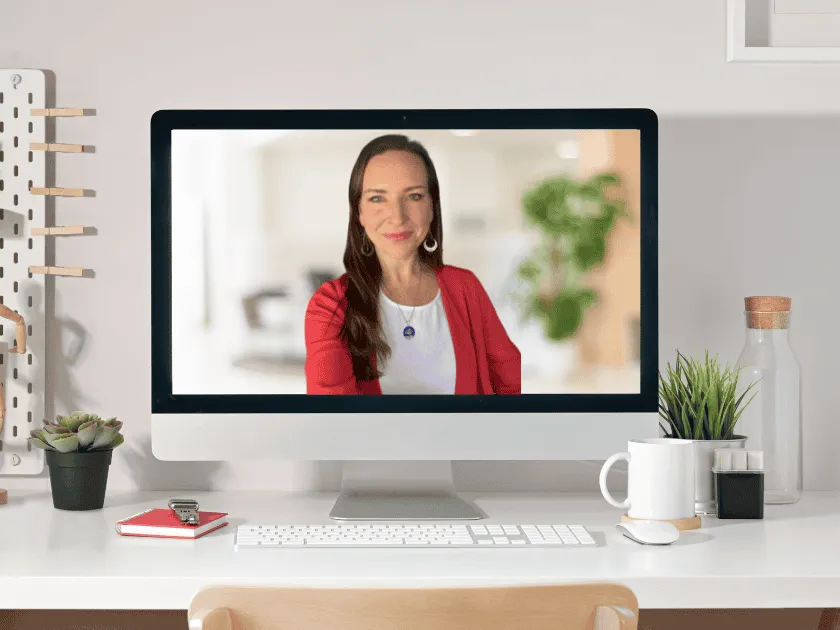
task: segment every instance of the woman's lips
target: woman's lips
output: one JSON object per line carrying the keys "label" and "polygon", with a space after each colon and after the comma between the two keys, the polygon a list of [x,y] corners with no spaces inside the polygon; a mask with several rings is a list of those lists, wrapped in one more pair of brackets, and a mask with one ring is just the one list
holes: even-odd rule
{"label": "woman's lips", "polygon": [[385,238],[392,240],[397,240],[399,241],[407,239],[411,236],[411,232],[401,232],[397,233],[388,233],[384,234]]}

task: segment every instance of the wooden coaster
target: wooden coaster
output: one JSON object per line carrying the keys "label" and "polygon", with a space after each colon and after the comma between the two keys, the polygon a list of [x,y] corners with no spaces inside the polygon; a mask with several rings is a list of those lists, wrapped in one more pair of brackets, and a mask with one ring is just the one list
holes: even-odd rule
{"label": "wooden coaster", "polygon": [[[668,522],[674,525],[678,530],[683,531],[697,529],[701,528],[701,517],[698,515],[687,519],[667,520],[664,522]],[[651,520],[649,519],[634,519],[625,514],[624,513],[621,517],[622,522],[626,522],[636,520]]]}
{"label": "wooden coaster", "polygon": [[7,503],[7,500],[8,494],[6,490],[0,489],[0,505],[3,505]]}

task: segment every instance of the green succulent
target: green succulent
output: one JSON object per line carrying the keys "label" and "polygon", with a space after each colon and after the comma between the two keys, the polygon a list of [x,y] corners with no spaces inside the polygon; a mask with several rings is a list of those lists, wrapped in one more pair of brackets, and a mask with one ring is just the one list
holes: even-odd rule
{"label": "green succulent", "polygon": [[124,438],[120,431],[123,423],[116,418],[102,419],[100,415],[76,411],[67,416],[58,415],[54,423],[48,422],[40,429],[32,430],[28,439],[29,443],[38,448],[63,453],[101,451],[114,449],[124,442]]}
{"label": "green succulent", "polygon": [[735,428],[740,416],[756,395],[757,391],[747,398],[747,394],[757,385],[758,381],[751,382],[745,389],[739,385],[740,367],[720,364],[717,355],[710,357],[707,350],[703,360],[687,357],[678,351],[675,369],[668,363],[666,374],[659,373],[659,415],[667,422],[667,427],[660,422],[665,437],[699,440],[725,440],[735,438]]}

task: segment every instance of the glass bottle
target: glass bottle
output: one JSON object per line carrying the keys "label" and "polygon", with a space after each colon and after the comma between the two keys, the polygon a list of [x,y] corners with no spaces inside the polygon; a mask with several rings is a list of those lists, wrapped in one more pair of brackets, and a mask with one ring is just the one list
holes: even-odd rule
{"label": "glass bottle", "polygon": [[741,395],[751,383],[756,383],[741,402],[742,407],[753,395],[752,401],[745,407],[736,427],[736,432],[747,437],[746,448],[764,451],[764,504],[781,504],[794,503],[800,499],[802,488],[802,427],[800,401],[800,367],[790,343],[791,298],[775,296],[754,296],[745,298],[746,341],[736,367],[740,367],[737,397]]}

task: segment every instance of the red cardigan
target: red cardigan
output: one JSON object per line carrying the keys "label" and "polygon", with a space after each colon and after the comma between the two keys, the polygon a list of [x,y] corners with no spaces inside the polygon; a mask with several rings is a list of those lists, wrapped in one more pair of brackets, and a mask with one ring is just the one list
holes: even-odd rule
{"label": "red cardigan", "polygon": [[[486,292],[477,277],[471,271],[451,266],[442,266],[435,271],[453,342],[456,365],[455,394],[521,394],[521,357],[519,351],[509,338]],[[346,308],[345,297],[349,277],[345,273],[340,278],[324,283],[310,300],[305,319],[306,360],[305,367],[308,394],[327,394],[340,395],[355,394],[382,395],[379,379],[358,382],[353,373],[351,355],[340,334]]]}

